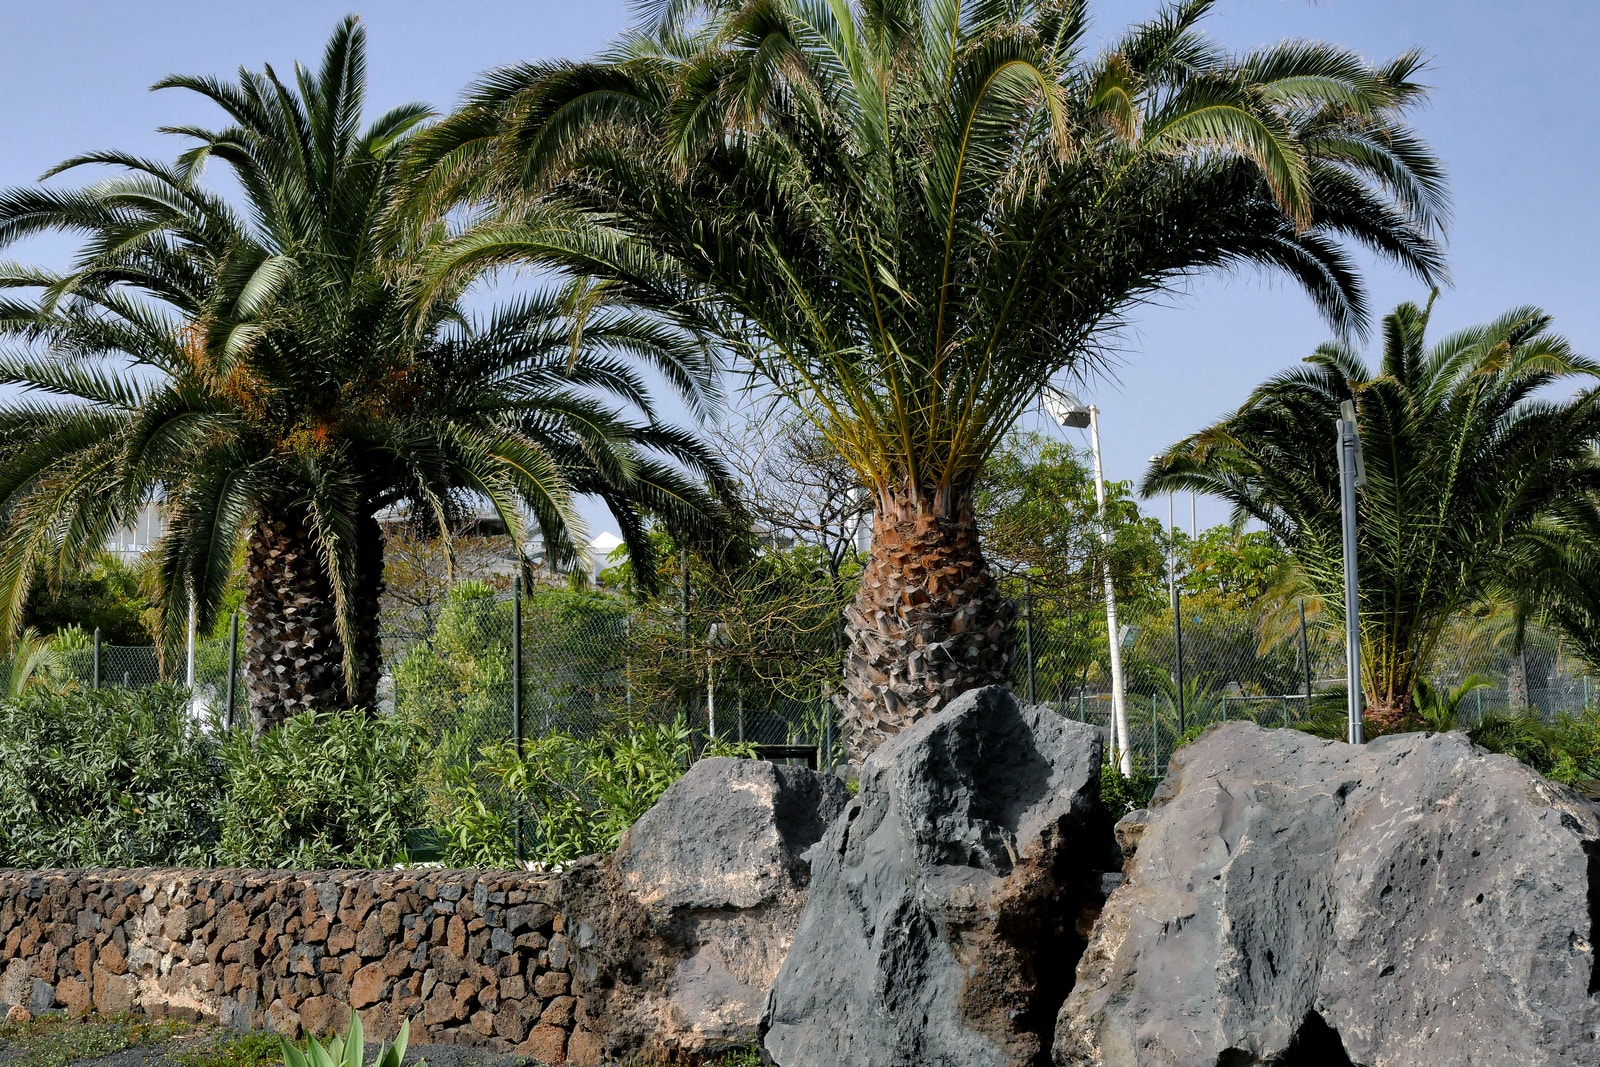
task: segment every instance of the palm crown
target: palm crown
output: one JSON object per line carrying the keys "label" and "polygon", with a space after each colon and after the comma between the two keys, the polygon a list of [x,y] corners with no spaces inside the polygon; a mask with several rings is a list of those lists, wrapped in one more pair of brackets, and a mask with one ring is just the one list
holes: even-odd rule
{"label": "palm crown", "polygon": [[977,470],[1043,386],[1061,374],[1089,371],[1129,304],[1193,272],[1248,263],[1287,270],[1341,330],[1358,328],[1366,307],[1344,240],[1357,241],[1428,279],[1442,272],[1436,239],[1445,209],[1441,171],[1402,119],[1421,94],[1415,53],[1376,67],[1334,46],[1293,42],[1242,55],[1224,53],[1196,30],[1209,0],[1178,3],[1091,56],[1086,50],[1087,4],[1070,0],[865,0],[859,3],[750,0],[647,4],[645,22],[598,62],[527,65],[489,75],[461,111],[416,141],[413,197],[492,196],[507,209],[502,221],[460,242],[458,267],[522,258],[561,263],[612,281],[627,297],[721,340],[751,372],[812,417],[876,496],[878,545],[854,610],[848,713],[857,737],[890,731],[970,685],[1005,677],[1008,609],[994,592],[971,528],[971,492]]}
{"label": "palm crown", "polygon": [[[1413,724],[1413,696],[1446,624],[1461,611],[1492,597],[1525,598],[1528,569],[1571,509],[1600,486],[1591,444],[1600,430],[1600,403],[1592,387],[1600,365],[1573,353],[1566,341],[1549,331],[1550,316],[1535,308],[1513,309],[1491,323],[1457,332],[1429,346],[1425,340],[1430,307],[1403,304],[1384,320],[1382,360],[1374,370],[1345,344],[1325,344],[1299,368],[1262,384],[1236,413],[1180,442],[1152,465],[1142,488],[1147,494],[1183,488],[1214,494],[1232,503],[1236,521],[1258,520],[1290,549],[1307,587],[1326,602],[1339,603],[1343,586],[1342,533],[1335,428],[1342,401],[1354,401],[1368,479],[1358,505],[1358,564],[1364,686],[1373,718],[1386,728]],[[1550,399],[1549,386],[1578,382],[1590,387],[1573,398]]]}
{"label": "palm crown", "polygon": [[[438,218],[387,225],[402,149],[429,112],[418,104],[395,109],[363,129],[364,35],[351,19],[334,34],[318,73],[298,68],[293,83],[241,70],[237,83],[177,76],[159,84],[200,92],[229,114],[230,127],[174,129],[197,143],[172,166],[109,152],[81,156],[56,169],[109,163],[123,174],[79,191],[20,189],[0,197],[0,243],[52,228],[87,235],[76,264],[63,275],[11,265],[0,272],[0,287],[39,292],[0,304],[0,380],[46,396],[0,410],[0,597],[14,626],[36,566],[64,569],[89,554],[153,492],[164,498],[170,524],[162,560],[169,630],[180,627],[190,594],[208,626],[241,538],[249,533],[248,654],[252,703],[269,721],[297,708],[372,703],[378,674],[377,611],[383,556],[377,514],[402,505],[445,531],[469,494],[490,501],[520,544],[531,512],[555,562],[573,557],[573,495],[596,491],[613,509],[647,576],[652,574],[645,519],[656,514],[686,536],[718,525],[729,480],[719,464],[686,434],[657,422],[636,363],[652,364],[696,407],[710,398],[711,364],[701,342],[657,318],[618,305],[603,287],[579,282],[470,316],[461,299],[474,276],[458,271],[448,286],[426,285],[423,265],[448,235]],[[243,193],[242,211],[198,183],[204,162],[215,157],[230,168]]]}

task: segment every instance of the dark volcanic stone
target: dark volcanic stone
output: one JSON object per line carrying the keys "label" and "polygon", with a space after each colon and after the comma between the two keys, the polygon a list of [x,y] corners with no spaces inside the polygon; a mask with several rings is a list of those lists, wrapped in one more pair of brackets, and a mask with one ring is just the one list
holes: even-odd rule
{"label": "dark volcanic stone", "polygon": [[572,973],[581,1023],[620,1061],[639,1056],[690,1059],[746,1046],[754,1039],[766,993],[788,950],[803,904],[810,873],[806,854],[845,805],[848,791],[835,776],[753,760],[714,758],[699,761],[626,833],[613,857],[579,864],[566,877],[569,913],[574,917]]}
{"label": "dark volcanic stone", "polygon": [[1047,1063],[1057,1008],[1066,996],[1083,942],[1077,927],[1100,905],[1102,871],[1117,864],[1110,820],[1099,805],[1100,733],[1093,727],[1065,719],[1048,709],[1023,707],[1003,688],[971,692],[882,745],[863,765],[859,793],[813,853],[812,887],[793,947],[773,988],[763,1026],[765,1052],[781,1067],[863,1063],[879,1067],[1006,1067]]}
{"label": "dark volcanic stone", "polygon": [[1075,1067],[1311,1065],[1535,1067],[1600,1063],[1600,1011],[1594,945],[1600,914],[1600,820],[1587,802],[1508,757],[1489,755],[1458,734],[1388,736],[1361,747],[1239,723],[1216,728],[1177,754],[1142,828],[1125,880],[1106,904],[1057,1029],[1056,1063]]}

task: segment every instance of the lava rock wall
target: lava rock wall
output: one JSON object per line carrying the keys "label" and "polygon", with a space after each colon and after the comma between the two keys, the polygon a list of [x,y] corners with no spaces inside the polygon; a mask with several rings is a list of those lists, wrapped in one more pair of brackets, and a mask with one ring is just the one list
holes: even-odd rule
{"label": "lava rock wall", "polygon": [[343,1031],[354,1008],[374,1037],[392,1038],[402,1021],[411,1020],[413,1040],[514,1050],[548,1063],[598,1063],[596,1039],[577,1026],[569,972],[571,955],[557,877],[508,872],[168,870],[0,871],[0,1014],[17,1004],[31,1011],[129,1011],[215,1019],[238,1029],[266,1027],[290,1035]]}

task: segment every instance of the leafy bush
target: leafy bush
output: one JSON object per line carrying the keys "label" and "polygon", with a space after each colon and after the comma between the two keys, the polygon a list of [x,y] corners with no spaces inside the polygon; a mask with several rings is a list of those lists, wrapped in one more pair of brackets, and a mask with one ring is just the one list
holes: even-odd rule
{"label": "leafy bush", "polygon": [[[473,770],[460,771],[451,782],[452,809],[445,822],[444,843],[446,862],[463,866],[508,866],[512,864],[515,814],[520,813],[532,857],[548,863],[562,863],[615,848],[621,836],[693,763],[692,733],[680,716],[675,722],[613,729],[593,738],[581,739],[557,732],[526,741],[520,761],[509,743],[485,746],[482,762],[474,771],[486,773],[510,797],[516,813],[499,810],[485,798]],[[754,756],[754,746],[718,740],[708,745],[703,755]]]}
{"label": "leafy bush", "polygon": [[172,686],[133,691],[116,689],[65,692],[33,687],[16,700],[0,702],[0,866],[33,867],[206,865],[214,861],[218,833],[214,813],[223,778],[215,747],[187,711],[184,691]]}
{"label": "leafy bush", "polygon": [[1600,711],[1590,710],[1580,716],[1562,715],[1550,723],[1535,715],[1516,713],[1487,716],[1467,733],[1474,742],[1492,751],[1512,755],[1554,781],[1570,784],[1600,780]]}
{"label": "leafy bush", "polygon": [[1101,766],[1101,801],[1113,818],[1118,818],[1134,810],[1147,807],[1154,792],[1161,780],[1161,776],[1137,771],[1131,776],[1124,776],[1115,765],[1108,762]]}
{"label": "leafy bush", "polygon": [[223,806],[220,858],[226,865],[313,868],[385,866],[404,858],[406,830],[422,821],[423,800],[418,778],[420,734],[413,725],[353,712],[304,712],[257,739],[242,730],[230,736],[221,751],[228,770],[228,790]]}

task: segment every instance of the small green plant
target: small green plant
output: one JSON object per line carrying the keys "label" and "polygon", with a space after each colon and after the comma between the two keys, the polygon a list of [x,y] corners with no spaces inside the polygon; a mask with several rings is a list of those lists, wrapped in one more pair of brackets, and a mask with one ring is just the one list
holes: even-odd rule
{"label": "small green plant", "polygon": [[420,733],[415,725],[354,711],[300,713],[258,738],[240,730],[229,736],[221,749],[229,783],[222,810],[221,861],[231,865],[312,869],[334,867],[384,867],[405,857],[406,831],[423,820],[423,796],[418,780]]}
{"label": "small green plant", "polygon": [[271,1067],[283,1059],[280,1039],[277,1035],[258,1032],[226,1036],[202,1047],[178,1052],[171,1057],[177,1067]]}
{"label": "small green plant", "polygon": [[1475,691],[1494,686],[1494,680],[1483,675],[1471,674],[1453,690],[1447,691],[1438,688],[1426,680],[1419,680],[1414,691],[1414,698],[1418,715],[1430,730],[1444,732],[1461,728],[1460,709],[1467,697]]}
{"label": "small green plant", "polygon": [[[314,1038],[307,1038],[304,1052],[286,1039],[280,1039],[279,1045],[286,1067],[364,1067],[364,1033],[359,1015],[352,1010],[348,1031],[343,1037],[334,1035],[325,1047]],[[409,1026],[408,1022],[403,1022],[393,1044],[380,1046],[377,1056],[370,1067],[400,1067],[408,1044]],[[420,1060],[412,1067],[426,1067],[426,1061]]]}
{"label": "small green plant", "polygon": [[127,1014],[74,1017],[59,1013],[41,1014],[25,1023],[0,1025],[0,1045],[4,1045],[3,1061],[10,1067],[64,1067],[74,1061],[99,1058],[134,1047],[160,1043],[193,1029],[193,1024],[177,1019],[154,1019]]}

